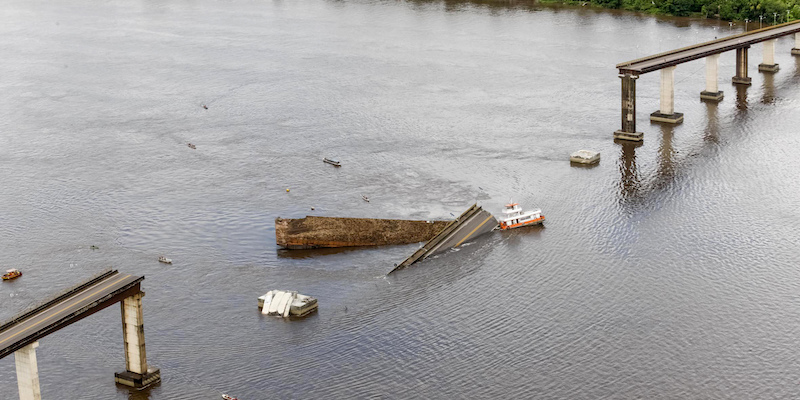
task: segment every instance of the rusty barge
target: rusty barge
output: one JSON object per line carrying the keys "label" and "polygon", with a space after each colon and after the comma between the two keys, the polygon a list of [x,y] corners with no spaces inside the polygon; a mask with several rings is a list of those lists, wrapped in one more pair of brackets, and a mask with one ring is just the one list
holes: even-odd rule
{"label": "rusty barge", "polygon": [[308,216],[300,219],[290,219],[276,218],[275,222],[276,240],[277,245],[287,249],[306,249],[407,244],[427,241],[445,228],[451,221],[435,221],[413,220],[327,217]]}

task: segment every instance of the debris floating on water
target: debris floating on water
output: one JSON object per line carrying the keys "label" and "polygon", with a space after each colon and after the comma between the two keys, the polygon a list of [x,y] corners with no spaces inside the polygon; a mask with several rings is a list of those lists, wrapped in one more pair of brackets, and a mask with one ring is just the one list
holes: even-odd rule
{"label": "debris floating on water", "polygon": [[188,147],[192,149],[196,149],[196,146],[194,144],[190,143],[186,144],[188,145]]}
{"label": "debris floating on water", "polygon": [[99,248],[98,246],[92,245],[90,247],[91,250],[98,250]]}
{"label": "debris floating on water", "polygon": [[581,164],[593,164],[599,162],[600,158],[600,153],[595,151],[587,150],[580,150],[571,154],[570,161]]}
{"label": "debris floating on water", "polygon": [[208,108],[204,103],[202,106],[204,109],[208,109]]}
{"label": "debris floating on water", "polygon": [[163,256],[159,256],[158,261],[162,263],[171,264],[172,264],[172,260]]}
{"label": "debris floating on water", "polygon": [[299,294],[295,291],[272,290],[263,295],[258,298],[258,305],[262,314],[286,317],[292,316],[297,317],[304,316],[316,310],[318,306],[317,299],[310,296]]}

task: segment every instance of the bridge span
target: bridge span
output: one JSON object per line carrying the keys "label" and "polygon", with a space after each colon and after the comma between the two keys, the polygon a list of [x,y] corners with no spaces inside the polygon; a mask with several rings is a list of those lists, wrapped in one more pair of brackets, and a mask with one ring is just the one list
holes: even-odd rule
{"label": "bridge span", "polygon": [[720,102],[725,94],[718,88],[718,61],[720,53],[736,50],[736,72],[732,79],[732,84],[751,85],[751,79],[748,75],[748,49],[754,44],[763,43],[763,61],[759,66],[759,72],[773,73],[779,71],[779,65],[775,63],[775,45],[778,38],[795,34],[795,45],[790,53],[800,56],[800,20],[778,25],[710,41],[622,63],[616,65],[622,82],[621,109],[621,128],[614,133],[614,139],[643,141],[643,132],[636,132],[636,80],[641,74],[661,70],[660,101],[660,109],[650,115],[651,121],[677,124],[683,122],[683,114],[674,111],[674,73],[677,65],[702,58],[706,58],[706,89],[699,94],[702,101]]}
{"label": "bridge span", "polygon": [[0,325],[0,359],[13,353],[15,357],[20,400],[40,400],[38,368],[35,352],[39,340],[52,333],[64,328],[116,303],[121,303],[122,320],[126,365],[126,371],[114,374],[118,383],[139,388],[160,381],[160,371],[147,366],[146,358],[141,300],[145,293],[141,291],[141,282],[145,277],[121,273],[115,270],[110,270],[89,279],[32,309],[25,312]]}

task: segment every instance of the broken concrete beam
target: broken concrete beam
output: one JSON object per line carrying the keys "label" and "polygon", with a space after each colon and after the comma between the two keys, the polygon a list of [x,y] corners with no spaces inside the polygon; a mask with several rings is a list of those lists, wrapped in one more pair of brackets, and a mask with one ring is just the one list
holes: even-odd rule
{"label": "broken concrete beam", "polygon": [[451,221],[431,221],[384,219],[323,217],[308,216],[301,219],[288,219],[276,218],[275,222],[276,240],[277,245],[289,249],[331,248],[340,247],[409,244],[428,240],[442,230]]}

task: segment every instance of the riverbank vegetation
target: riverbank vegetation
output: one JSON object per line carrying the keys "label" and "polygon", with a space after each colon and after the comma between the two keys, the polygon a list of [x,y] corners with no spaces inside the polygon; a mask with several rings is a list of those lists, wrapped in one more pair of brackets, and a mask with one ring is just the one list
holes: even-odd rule
{"label": "riverbank vegetation", "polygon": [[600,7],[678,16],[702,16],[730,21],[736,20],[767,24],[775,24],[800,19],[800,0],[564,0],[565,3],[586,5],[591,4]]}

